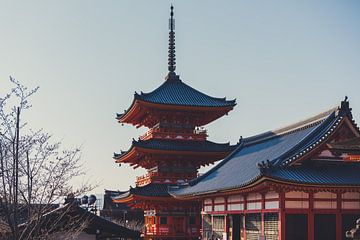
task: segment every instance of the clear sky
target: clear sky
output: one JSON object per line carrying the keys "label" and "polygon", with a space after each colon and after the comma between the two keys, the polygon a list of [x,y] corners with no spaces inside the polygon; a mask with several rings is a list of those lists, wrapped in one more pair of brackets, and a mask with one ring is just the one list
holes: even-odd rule
{"label": "clear sky", "polygon": [[348,94],[355,119],[360,123],[360,1],[353,0],[295,1],[282,0],[268,1],[201,1],[181,0],[166,1],[66,0],[6,1],[0,0],[0,90],[2,94],[8,83],[8,76],[11,75],[29,87],[40,86],[40,90],[33,98],[33,110],[25,116],[35,128],[43,128],[61,140],[68,146],[82,145],[83,152],[82,157],[88,178],[102,182],[95,192],[103,192],[103,189],[125,190],[134,183],[136,175],[144,174],[143,170],[133,170],[125,165],[118,167],[112,158],[113,152],[129,149],[132,138],[136,138],[147,130],[117,124],[114,113],[127,109],[132,102],[134,91],[149,92],[161,84],[167,72],[167,50],[169,9],[172,2],[175,6],[177,71],[184,82],[210,95],[218,97],[236,98],[238,105],[229,114],[206,127],[212,141],[236,143],[242,134],[244,137],[283,126],[309,117],[336,105]]}

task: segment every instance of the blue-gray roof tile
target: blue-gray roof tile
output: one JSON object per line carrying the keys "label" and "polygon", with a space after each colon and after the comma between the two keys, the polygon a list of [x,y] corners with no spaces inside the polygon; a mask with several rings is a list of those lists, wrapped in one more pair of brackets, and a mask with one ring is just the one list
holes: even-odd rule
{"label": "blue-gray roof tile", "polygon": [[232,107],[236,105],[235,100],[227,100],[224,98],[217,98],[209,96],[189,86],[181,81],[178,76],[175,75],[166,80],[163,84],[156,89],[151,92],[147,93],[135,94],[135,98],[140,100],[153,103],[171,105],[191,106],[200,107]]}

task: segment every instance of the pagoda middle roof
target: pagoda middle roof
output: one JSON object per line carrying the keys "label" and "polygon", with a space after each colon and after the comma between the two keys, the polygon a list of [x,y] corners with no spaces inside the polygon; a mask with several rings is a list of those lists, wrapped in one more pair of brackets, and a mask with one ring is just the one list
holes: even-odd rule
{"label": "pagoda middle roof", "polygon": [[151,139],[147,140],[133,140],[131,148],[127,151],[119,153],[114,153],[114,158],[119,158],[132,150],[135,147],[158,150],[173,151],[181,151],[202,152],[204,153],[209,152],[230,152],[236,149],[236,145],[230,145],[230,143],[215,143],[207,140],[203,141],[176,140]]}
{"label": "pagoda middle roof", "polygon": [[193,88],[186,84],[176,75],[169,75],[167,80],[164,83],[154,90],[148,93],[141,92],[140,94],[135,93],[135,99],[141,100],[147,102],[159,104],[172,105],[190,106],[199,107],[232,107],[236,105],[235,100],[226,100],[226,98],[218,98],[212,97],[201,92]]}

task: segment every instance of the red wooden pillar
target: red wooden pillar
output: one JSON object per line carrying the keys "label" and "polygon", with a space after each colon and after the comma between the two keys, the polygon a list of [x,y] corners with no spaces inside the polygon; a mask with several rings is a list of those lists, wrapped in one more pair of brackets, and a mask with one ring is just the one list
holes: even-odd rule
{"label": "red wooden pillar", "polygon": [[281,191],[282,192],[279,192],[279,226],[278,225],[279,231],[279,240],[285,240],[285,192]]}
{"label": "red wooden pillar", "polygon": [[156,235],[160,234],[159,233],[160,219],[160,217],[159,216],[155,216],[156,221],[155,219],[156,223],[155,221],[156,231]]}
{"label": "red wooden pillar", "polygon": [[342,199],[341,197],[341,193],[337,193],[337,205],[336,222],[336,240],[341,240],[342,238],[342,223],[341,206]]}
{"label": "red wooden pillar", "polygon": [[228,239],[229,233],[229,218],[227,214],[224,216],[224,231],[226,235],[226,239]]}
{"label": "red wooden pillar", "polygon": [[[226,239],[230,238],[229,237],[229,216],[227,213],[225,216],[225,222],[224,226],[225,224],[224,229],[225,227],[224,231],[226,235]],[[228,209],[227,206],[227,201],[228,201],[227,197],[224,197],[224,209],[226,213]]]}
{"label": "red wooden pillar", "polygon": [[313,193],[309,193],[309,200],[308,217],[308,240],[314,240],[314,217],[313,206],[314,204]]}
{"label": "red wooden pillar", "polygon": [[246,237],[246,218],[247,202],[247,197],[248,196],[244,195],[244,209],[243,224],[243,235],[244,239],[248,239]]}
{"label": "red wooden pillar", "polygon": [[174,228],[173,217],[171,216],[167,216],[167,224],[169,228],[169,234],[172,235],[173,233],[174,231],[175,233]]}
{"label": "red wooden pillar", "polygon": [[264,211],[262,210],[265,210],[265,193],[261,193],[261,236],[264,236],[265,234],[265,230],[264,215]]}

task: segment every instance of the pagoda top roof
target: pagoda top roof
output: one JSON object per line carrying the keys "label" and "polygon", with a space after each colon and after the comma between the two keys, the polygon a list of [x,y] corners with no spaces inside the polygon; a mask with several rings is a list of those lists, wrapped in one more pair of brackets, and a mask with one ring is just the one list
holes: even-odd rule
{"label": "pagoda top roof", "polygon": [[[306,120],[275,131],[270,131],[251,137],[242,139],[237,149],[233,152],[220,163],[202,176],[190,182],[188,186],[173,188],[170,192],[176,196],[194,196],[219,191],[243,188],[251,184],[264,177],[275,179],[283,179],[284,181],[293,182],[339,185],[339,184],[350,185],[355,183],[360,184],[360,175],[355,171],[348,171],[351,167],[340,166],[323,166],[319,167],[300,164],[300,167],[293,163],[310,153],[319,146],[327,141],[339,128],[343,122],[351,124],[356,136],[360,136],[360,132],[353,120],[349,104],[346,100],[341,103],[341,107],[337,107]],[[357,170],[360,165],[357,163]],[[335,172],[338,167],[339,172]]]}
{"label": "pagoda top roof", "polygon": [[226,100],[226,98],[220,98],[212,97],[197,90],[186,84],[174,73],[169,73],[164,83],[154,90],[148,93],[140,93],[135,92],[133,101],[131,105],[128,110],[125,110],[123,114],[117,114],[117,119],[121,120],[127,113],[131,111],[136,102],[143,102],[157,105],[166,106],[188,107],[205,108],[221,109],[226,108],[230,110],[236,105],[236,100]]}
{"label": "pagoda top roof", "polygon": [[172,105],[188,106],[199,107],[232,107],[236,105],[235,100],[226,100],[226,98],[218,98],[212,97],[201,92],[193,88],[186,84],[180,79],[178,75],[173,74],[169,73],[165,82],[160,86],[151,92],[147,93],[142,92],[139,94],[135,93],[135,99],[147,102],[159,104]]}
{"label": "pagoda top roof", "polygon": [[114,153],[114,158],[116,159],[120,158],[130,152],[134,148],[140,148],[157,150],[174,151],[179,151],[200,152],[204,153],[219,152],[230,152],[236,149],[237,145],[230,145],[230,143],[216,143],[209,141],[201,141],[179,140],[175,140],[153,139],[147,140],[133,140],[132,145],[128,151],[122,151],[119,153]]}

